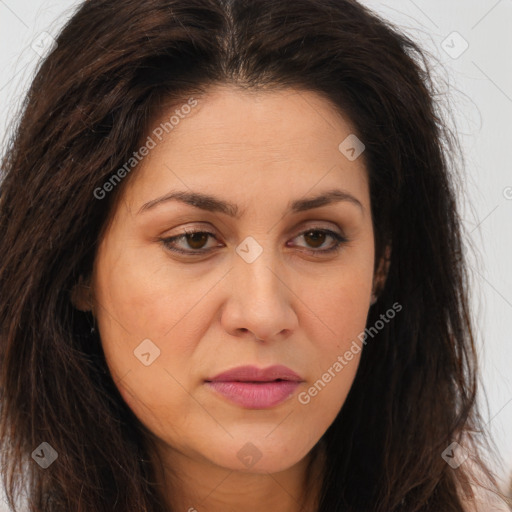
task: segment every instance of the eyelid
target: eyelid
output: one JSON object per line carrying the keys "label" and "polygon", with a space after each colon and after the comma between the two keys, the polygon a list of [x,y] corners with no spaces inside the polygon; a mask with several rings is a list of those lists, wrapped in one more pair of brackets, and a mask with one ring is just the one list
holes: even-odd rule
{"label": "eyelid", "polygon": [[[350,241],[344,234],[323,226],[316,224],[314,225],[305,227],[290,239],[296,238],[311,232],[319,232],[324,233],[334,240],[334,245],[327,249],[312,249],[301,245],[301,251],[317,257],[321,257],[325,255],[337,253],[346,244]],[[187,235],[198,234],[204,234],[217,239],[217,234],[208,229],[197,226],[191,228],[185,228],[184,231],[176,235],[159,239],[169,251],[191,257],[205,256],[211,253],[220,246],[207,249],[185,250],[170,247],[171,242],[175,242],[181,239],[185,239]],[[287,248],[289,246],[287,241]]]}

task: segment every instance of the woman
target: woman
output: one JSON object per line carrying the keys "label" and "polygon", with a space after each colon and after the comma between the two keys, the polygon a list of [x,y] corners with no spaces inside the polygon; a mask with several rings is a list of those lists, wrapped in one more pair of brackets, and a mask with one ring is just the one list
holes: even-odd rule
{"label": "woman", "polygon": [[27,484],[26,499],[33,511],[335,511],[477,511],[475,490],[496,485],[480,454],[482,423],[476,409],[476,364],[454,180],[445,148],[457,148],[433,101],[434,90],[422,52],[412,41],[354,1],[93,0],[79,7],[34,78],[16,134],[4,157],[0,202],[1,364],[2,411],[0,433],[7,497],[14,508],[17,485]]}

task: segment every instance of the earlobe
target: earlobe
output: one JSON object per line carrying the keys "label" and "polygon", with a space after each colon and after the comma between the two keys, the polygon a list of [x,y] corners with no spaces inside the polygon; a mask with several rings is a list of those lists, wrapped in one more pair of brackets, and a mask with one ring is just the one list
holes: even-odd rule
{"label": "earlobe", "polygon": [[387,278],[390,264],[391,260],[391,244],[388,244],[384,250],[383,254],[378,264],[374,277],[372,290],[371,305],[377,302],[379,296],[384,288]]}
{"label": "earlobe", "polygon": [[81,311],[92,311],[93,309],[92,291],[88,281],[84,281],[83,277],[81,275],[78,282],[73,287],[70,293],[71,302],[75,308]]}

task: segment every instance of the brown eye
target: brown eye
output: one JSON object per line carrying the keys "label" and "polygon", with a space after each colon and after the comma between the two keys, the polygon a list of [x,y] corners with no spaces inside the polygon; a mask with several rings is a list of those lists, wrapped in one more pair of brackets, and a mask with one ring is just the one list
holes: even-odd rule
{"label": "brown eye", "polygon": [[[182,234],[160,240],[169,251],[191,256],[199,256],[205,254],[222,245],[206,247],[210,238],[216,239],[215,234],[207,231],[186,231]],[[301,251],[320,256],[337,251],[349,240],[339,233],[326,229],[318,229],[310,229],[299,234],[295,238],[303,237],[307,245],[299,245],[296,247],[303,247]],[[326,243],[331,238],[331,243],[326,247],[322,248]]]}
{"label": "brown eye", "polygon": [[[302,237],[306,243],[306,245],[298,245],[298,247],[303,247],[303,251],[307,252],[311,254],[321,256],[333,252],[338,251],[342,245],[348,242],[348,239],[339,233],[326,229],[316,228],[307,230],[299,234],[296,238]],[[331,243],[325,247],[328,239],[331,239]]]}
{"label": "brown eye", "polygon": [[321,231],[312,230],[305,233],[304,232],[304,236],[305,240],[309,243],[309,245],[315,248],[321,247],[325,241],[326,237],[326,233]]}
{"label": "brown eye", "polygon": [[204,254],[216,247],[206,247],[209,239],[211,238],[215,239],[215,235],[212,233],[204,231],[186,231],[182,234],[167,238],[161,240],[166,248],[174,252],[189,255],[199,255]]}
{"label": "brown eye", "polygon": [[196,232],[194,233],[190,233],[184,236],[190,248],[198,250],[202,249],[208,240],[209,234],[202,232]]}

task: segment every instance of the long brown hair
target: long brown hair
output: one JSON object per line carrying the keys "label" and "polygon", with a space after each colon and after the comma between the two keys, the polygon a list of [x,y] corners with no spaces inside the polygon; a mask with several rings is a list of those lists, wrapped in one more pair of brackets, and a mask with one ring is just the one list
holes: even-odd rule
{"label": "long brown hair", "polygon": [[[351,119],[365,145],[378,263],[388,245],[392,246],[388,278],[367,318],[371,326],[397,301],[404,310],[381,329],[363,351],[360,366],[345,405],[323,437],[327,455],[319,512],[355,511],[462,512],[461,492],[470,476],[465,464],[454,470],[440,455],[453,442],[464,444],[479,465],[478,444],[462,434],[482,428],[476,408],[477,370],[469,307],[465,259],[455,193],[457,176],[449,154],[458,148],[433,99],[436,92],[424,52],[412,40],[353,0],[93,0],[83,3],[58,36],[56,47],[41,65],[29,90],[17,128],[5,151],[0,196],[0,385],[2,404],[0,431],[4,483],[11,508],[19,490],[25,493],[32,512],[160,512],[166,508],[157,490],[145,440],[150,435],[123,401],[107,369],[98,335],[91,331],[95,319],[71,306],[70,292],[80,278],[89,277],[102,231],[130,175],[102,200],[94,193],[126,163],[147,133],[148,122],[162,104],[201,95],[213,84],[228,84],[248,90],[294,87],[317,92]],[[50,446],[59,457],[47,470],[34,463],[34,451]]]}

